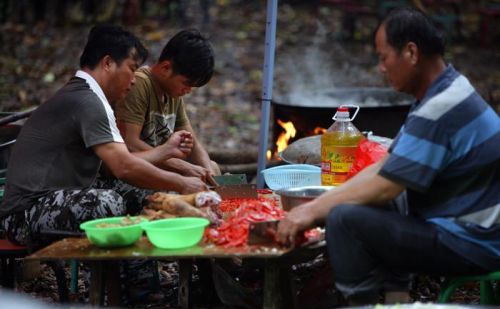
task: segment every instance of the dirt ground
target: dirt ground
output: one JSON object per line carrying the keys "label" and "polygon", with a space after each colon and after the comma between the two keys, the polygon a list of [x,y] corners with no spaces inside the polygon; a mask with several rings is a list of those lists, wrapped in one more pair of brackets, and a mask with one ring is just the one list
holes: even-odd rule
{"label": "dirt ground", "polygon": [[[35,21],[35,14],[27,9],[25,23],[20,22],[19,11],[12,10],[6,21],[0,23],[0,111],[17,111],[41,104],[70,78],[78,67],[78,60],[88,32],[93,22],[105,19],[117,23],[126,22],[126,27],[141,37],[151,54],[148,63],[154,63],[167,39],[181,29],[188,27],[199,28],[212,42],[216,56],[216,74],[207,86],[195,90],[186,98],[189,116],[198,136],[209,151],[255,150],[259,142],[260,104],[264,49],[265,13],[265,1],[213,0],[206,16],[198,1],[187,1],[184,20],[173,9],[169,17],[167,11],[168,1],[145,1],[146,5],[141,15],[126,14],[119,4],[106,16],[106,7],[102,7],[102,14],[86,15],[75,4],[65,9],[65,18],[47,18],[43,21]],[[377,61],[371,41],[371,34],[378,21],[372,16],[357,16],[352,23],[356,28],[351,32],[345,30],[345,12],[332,6],[320,5],[318,1],[296,1],[280,1],[278,13],[276,60],[274,79],[274,98],[293,100],[291,96],[298,88],[303,92],[340,87],[388,86],[377,71]],[[461,13],[462,28],[458,35],[455,27],[451,27],[453,37],[447,49],[446,59],[467,76],[486,100],[500,113],[500,47],[492,43],[483,47],[479,43],[479,28],[480,18],[473,3],[463,6]],[[20,285],[25,292],[42,299],[53,301],[56,297],[55,280],[46,268],[42,266],[42,276]],[[435,301],[439,286],[439,278],[419,277],[411,294],[414,300]],[[175,276],[162,288],[170,304],[174,304],[176,292],[175,269],[165,265],[166,276]],[[470,286],[458,293],[456,300],[477,303],[477,286]],[[82,292],[76,296],[76,301],[85,301],[85,290],[81,281]],[[152,308],[156,306],[154,301],[134,306],[140,308]],[[498,41],[498,32],[491,31],[491,42]],[[299,267],[296,271],[304,278],[308,272]],[[336,303],[335,290],[330,290]],[[499,29],[495,24],[490,29]],[[58,10],[53,6],[47,9]]]}

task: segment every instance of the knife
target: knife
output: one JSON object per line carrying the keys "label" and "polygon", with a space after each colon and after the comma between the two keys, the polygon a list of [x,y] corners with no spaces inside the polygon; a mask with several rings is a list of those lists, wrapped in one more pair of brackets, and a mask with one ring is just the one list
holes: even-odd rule
{"label": "knife", "polygon": [[277,244],[276,236],[279,220],[272,220],[274,221],[251,222],[249,225],[249,232],[247,242],[248,245],[264,245]]}
{"label": "knife", "polygon": [[258,198],[257,190],[255,184],[237,184],[239,185],[233,184],[235,185],[224,185],[213,188],[223,199],[240,198]]}
{"label": "knife", "polygon": [[243,184],[247,184],[247,179],[245,174],[227,174],[225,175],[216,175],[212,176],[215,181],[216,181],[217,185],[230,185]]}

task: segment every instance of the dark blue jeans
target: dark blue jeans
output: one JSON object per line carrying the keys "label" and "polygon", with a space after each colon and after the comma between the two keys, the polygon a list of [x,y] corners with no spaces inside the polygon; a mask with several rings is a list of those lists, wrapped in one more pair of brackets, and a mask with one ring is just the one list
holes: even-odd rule
{"label": "dark blue jeans", "polygon": [[330,211],[326,221],[326,236],[329,255],[335,275],[336,286],[347,298],[358,301],[377,299],[380,291],[408,291],[411,273],[434,275],[461,275],[484,272],[485,270],[456,254],[442,243],[439,236],[439,231],[437,227],[418,218],[402,215],[395,211],[367,206],[357,205],[339,205]]}

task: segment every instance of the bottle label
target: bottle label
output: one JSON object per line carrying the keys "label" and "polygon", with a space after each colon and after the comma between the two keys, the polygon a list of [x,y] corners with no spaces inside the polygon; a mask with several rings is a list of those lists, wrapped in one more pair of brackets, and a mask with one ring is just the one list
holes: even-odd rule
{"label": "bottle label", "polygon": [[347,173],[355,159],[355,155],[356,147],[334,146],[336,147],[331,147],[330,151],[327,155],[327,160],[331,161],[331,171],[334,172]]}
{"label": "bottle label", "polygon": [[355,158],[356,147],[344,146],[339,146],[328,144],[326,145],[322,145],[322,160],[321,164],[322,174],[322,185],[338,185],[346,181],[348,173]]}
{"label": "bottle label", "polygon": [[347,173],[329,173],[331,174],[326,173],[322,173],[321,176],[321,184],[325,186],[337,186],[347,181]]}

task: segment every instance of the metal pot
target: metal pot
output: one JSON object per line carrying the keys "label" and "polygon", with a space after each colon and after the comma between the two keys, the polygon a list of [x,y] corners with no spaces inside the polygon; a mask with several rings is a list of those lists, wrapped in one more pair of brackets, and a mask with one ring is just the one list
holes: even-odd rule
{"label": "metal pot", "polygon": [[[337,88],[309,94],[305,95],[301,98],[287,97],[278,97],[276,101],[273,101],[274,111],[274,117],[283,121],[292,121],[296,129],[299,134],[296,138],[313,135],[312,131],[317,127],[328,128],[332,123],[332,117],[335,113],[337,108],[343,104],[354,104],[360,106],[360,111],[352,123],[361,131],[373,131],[375,135],[386,136],[392,138],[396,136],[409,111],[411,104],[414,100],[412,97],[403,93],[396,92],[389,88],[365,87],[367,88]],[[281,129],[276,129],[279,135]],[[307,133],[301,137],[300,133]]]}
{"label": "metal pot", "polygon": [[390,88],[372,87],[340,87],[309,93],[296,100],[293,97],[289,98],[289,103],[278,103],[293,106],[298,106],[320,108],[336,108],[343,104],[355,104],[361,107],[379,107],[402,106],[409,106],[414,100],[410,95],[395,91]]}
{"label": "metal pot", "polygon": [[[315,135],[309,137],[303,138],[296,141],[291,144],[280,153],[279,154],[282,159],[286,162],[292,164],[310,164],[319,166],[321,162],[321,135]],[[367,138],[372,141],[379,143],[388,148],[392,142],[392,139],[384,137],[368,134]]]}
{"label": "metal pot", "polygon": [[334,186],[303,186],[305,187],[300,187],[281,189],[274,192],[280,196],[282,208],[287,211],[288,211],[297,206],[312,200],[324,193],[334,188]]}

